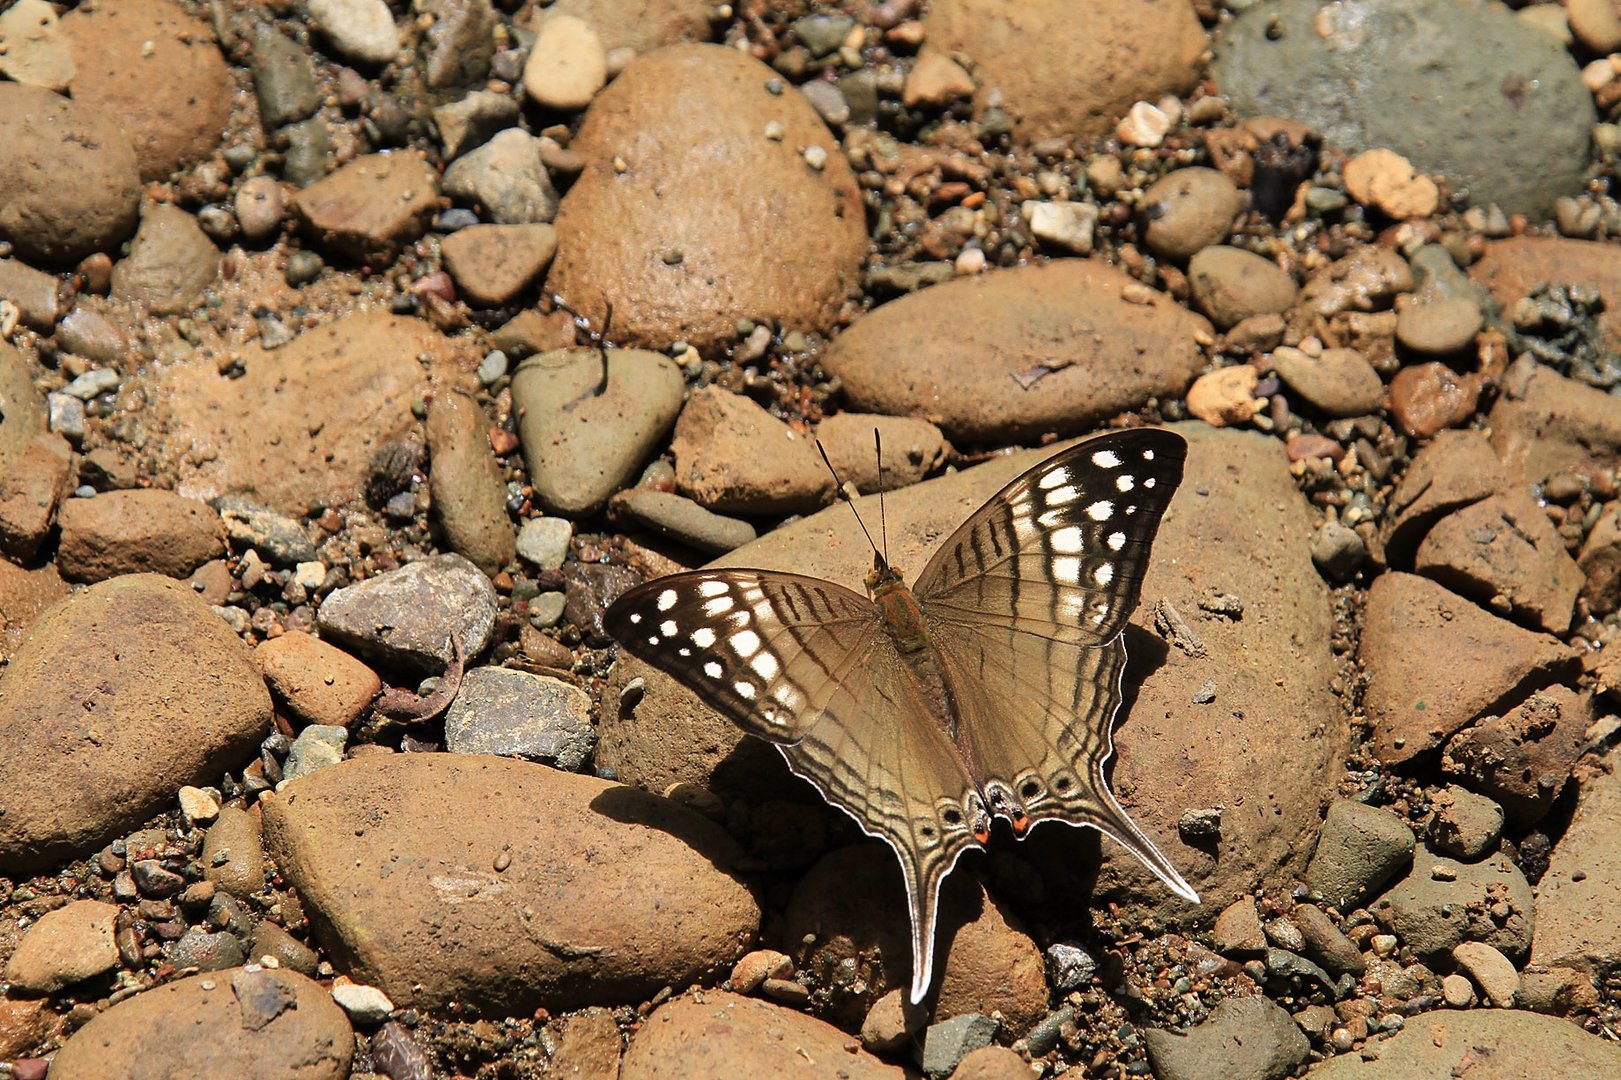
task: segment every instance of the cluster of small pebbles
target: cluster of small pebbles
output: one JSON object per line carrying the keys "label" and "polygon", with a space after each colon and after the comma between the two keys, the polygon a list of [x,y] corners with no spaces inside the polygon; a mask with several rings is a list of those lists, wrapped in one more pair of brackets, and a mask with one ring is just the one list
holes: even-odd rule
{"label": "cluster of small pebbles", "polygon": [[[1072,0],[220,0],[20,0],[0,5],[0,1078],[615,1078],[1153,1076],[1162,1079],[1621,1076],[1621,775],[1621,200],[1621,20],[1605,0],[1503,6],[1484,0],[1088,0],[1079,19]],[[1111,780],[1122,801],[1204,899],[1185,904],[1095,832],[1053,827],[964,860],[942,891],[935,986],[911,1005],[908,907],[894,857],[691,692],[613,647],[602,611],[639,581],[707,563],[787,570],[859,586],[872,554],[821,453],[871,528],[882,504],[891,561],[910,570],[1000,486],[1074,436],[1135,424],[1174,424],[1190,454],[1144,581]]]}

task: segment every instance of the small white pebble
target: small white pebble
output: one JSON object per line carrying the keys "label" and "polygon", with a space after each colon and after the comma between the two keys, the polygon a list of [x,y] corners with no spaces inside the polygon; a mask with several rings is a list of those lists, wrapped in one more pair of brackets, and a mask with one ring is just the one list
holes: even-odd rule
{"label": "small white pebble", "polygon": [[383,991],[375,987],[347,982],[338,982],[333,985],[331,992],[334,1000],[348,1015],[353,1022],[363,1025],[374,1025],[384,1023],[395,1009],[393,1003]]}
{"label": "small white pebble", "polygon": [[954,272],[960,276],[970,276],[979,274],[986,268],[987,260],[983,249],[976,247],[970,247],[962,250],[954,261]]}
{"label": "small white pebble", "polygon": [[178,792],[178,801],[183,814],[191,821],[198,824],[206,825],[217,819],[220,809],[219,802],[208,792],[195,786],[181,786]]}
{"label": "small white pebble", "polygon": [[1157,106],[1144,101],[1140,101],[1134,104],[1117,126],[1116,135],[1126,145],[1148,148],[1159,147],[1173,124],[1172,118]]}
{"label": "small white pebble", "polygon": [[803,153],[804,160],[812,169],[820,171],[826,166],[828,159],[828,151],[820,146],[813,145],[806,148]]}

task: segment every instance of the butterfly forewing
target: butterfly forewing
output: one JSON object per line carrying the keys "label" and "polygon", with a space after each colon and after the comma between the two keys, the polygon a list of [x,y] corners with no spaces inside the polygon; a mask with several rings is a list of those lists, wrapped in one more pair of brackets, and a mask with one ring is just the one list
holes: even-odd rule
{"label": "butterfly forewing", "polygon": [[970,518],[935,554],[918,578],[914,590],[929,614],[1021,630],[1080,645],[1099,645],[1114,639],[1135,607],[1152,542],[1163,512],[1181,478],[1186,442],[1174,433],[1153,428],[1108,433],[1059,453],[1012,481]]}
{"label": "butterfly forewing", "polygon": [[797,741],[823,715],[838,721],[854,716],[862,705],[849,680],[879,645],[889,647],[869,599],[834,583],[797,575],[742,569],[727,569],[670,575],[631,589],[614,602],[604,616],[605,627],[627,650],[678,679],[747,731],[776,742]]}

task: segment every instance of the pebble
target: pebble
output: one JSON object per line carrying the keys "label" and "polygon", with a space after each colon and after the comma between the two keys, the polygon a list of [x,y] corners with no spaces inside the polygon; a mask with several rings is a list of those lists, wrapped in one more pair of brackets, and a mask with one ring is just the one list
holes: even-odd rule
{"label": "pebble", "polygon": [[520,113],[519,104],[509,95],[486,91],[474,91],[455,101],[446,103],[433,110],[434,121],[446,161],[452,161],[470,150],[482,145],[499,132],[517,125]]}
{"label": "pebble", "polygon": [[1442,981],[1442,997],[1448,1006],[1454,1008],[1465,1008],[1474,1004],[1476,999],[1473,986],[1467,977],[1454,973],[1444,977]]}
{"label": "pebble", "polygon": [[580,771],[596,742],[591,720],[591,697],[582,690],[559,679],[506,668],[480,667],[468,671],[445,717],[445,746],[450,753],[501,755],[539,761],[568,772]]}
{"label": "pebble", "polygon": [[750,399],[712,385],[692,393],[677,420],[671,442],[678,490],[705,508],[723,512],[782,514],[817,508],[832,500],[833,481],[811,442]]}
{"label": "pebble", "polygon": [[561,567],[567,554],[574,531],[573,522],[562,518],[540,517],[526,520],[518,532],[517,553],[540,570],[554,570]]}
{"label": "pebble", "polygon": [[0,549],[19,562],[31,561],[44,542],[56,516],[58,507],[70,489],[73,463],[72,450],[60,435],[36,435],[5,463],[10,471],[4,487],[0,487]]}
{"label": "pebble", "polygon": [[860,1035],[862,1046],[873,1053],[892,1053],[902,1048],[924,1027],[928,1020],[927,1011],[919,1005],[911,1004],[906,989],[895,989],[884,994],[876,1000],[866,1014],[861,1024]]}
{"label": "pebble", "polygon": [[1171,171],[1144,190],[1138,209],[1144,244],[1158,257],[1180,261],[1189,259],[1204,248],[1219,244],[1226,239],[1245,204],[1245,197],[1233,180],[1219,170],[1202,167],[1189,167]]}
{"label": "pebble", "polygon": [[1152,149],[1161,145],[1175,122],[1166,111],[1151,103],[1137,100],[1128,110],[1124,118],[1116,125],[1115,134],[1125,145]]}
{"label": "pebble", "polygon": [[123,331],[105,315],[86,306],[82,301],[63,316],[57,328],[57,342],[65,350],[83,357],[100,366],[109,366],[123,356],[129,345]]}
{"label": "pebble", "polygon": [[1488,798],[1455,785],[1448,785],[1431,797],[1432,812],[1428,830],[1430,843],[1444,853],[1466,861],[1478,859],[1496,844],[1504,823],[1503,809]]}
{"label": "pebble", "polygon": [[1294,303],[1299,291],[1290,276],[1274,262],[1247,250],[1220,245],[1213,245],[1202,249],[1189,260],[1187,275],[1193,299],[1220,329],[1229,329],[1245,319],[1261,314],[1286,312]]}
{"label": "pebble", "polygon": [[43,334],[50,334],[55,327],[60,311],[57,280],[54,276],[35,269],[16,259],[0,258],[0,298],[14,305],[22,323]]}
{"label": "pebble", "polygon": [[274,566],[283,567],[318,561],[316,548],[304,526],[295,519],[254,503],[235,495],[222,495],[210,503],[219,514],[228,538],[235,547],[256,551]]}
{"label": "pebble", "polygon": [[399,250],[422,234],[437,205],[438,191],[435,175],[416,154],[408,152],[362,155],[300,191],[293,201],[302,226],[322,251],[358,262],[387,264]]}
{"label": "pebble", "polygon": [[1250,364],[1238,364],[1210,372],[1199,377],[1187,391],[1187,407],[1190,414],[1216,427],[1225,427],[1246,423],[1265,408],[1267,399],[1255,396],[1260,379],[1258,371]]}
{"label": "pebble", "polygon": [[180,786],[177,796],[179,806],[186,819],[196,824],[205,826],[215,821],[220,811],[219,801],[216,795],[205,789],[189,785]]}
{"label": "pebble", "polygon": [[1264,996],[1227,997],[1197,1026],[1178,1032],[1155,1028],[1144,1029],[1142,1035],[1154,1076],[1160,1080],[1218,1080],[1223,1077],[1250,1077],[1259,1080],[1279,1080],[1294,1073],[1310,1054],[1310,1043],[1287,1012]]}
{"label": "pebble", "polygon": [[382,687],[381,680],[374,671],[359,660],[306,632],[294,630],[264,642],[255,648],[254,655],[271,690],[293,715],[308,724],[347,727],[357,720]]}
{"label": "pebble", "polygon": [[1048,246],[1073,255],[1090,255],[1093,249],[1094,232],[1100,210],[1094,205],[1087,203],[1026,201],[1020,206],[1020,213],[1035,238]]}
{"label": "pebble", "polygon": [[441,243],[441,256],[461,295],[476,306],[495,307],[510,304],[539,278],[553,258],[557,245],[555,228],[548,224],[484,225],[469,226],[446,237]]}
{"label": "pebble", "polygon": [[1367,545],[1362,536],[1354,530],[1338,522],[1330,521],[1320,526],[1312,538],[1311,555],[1313,562],[1328,580],[1337,584],[1350,580],[1367,558]]}
{"label": "pebble", "polygon": [[312,724],[304,728],[294,740],[282,768],[283,776],[280,786],[341,762],[348,739],[348,731],[341,726]]}
{"label": "pebble", "polygon": [[0,14],[0,74],[15,82],[61,93],[68,91],[76,73],[76,66],[53,6],[45,0],[20,0]]}
{"label": "pebble", "polygon": [[514,560],[518,550],[506,504],[507,493],[504,472],[493,451],[489,437],[492,424],[476,400],[466,394],[448,390],[436,394],[429,405],[425,425],[430,458],[429,487],[433,510],[447,545],[487,574],[495,574]]}
{"label": "pebble", "polygon": [[128,255],[116,263],[112,273],[112,298],[137,302],[154,314],[178,314],[193,307],[218,277],[220,261],[219,249],[202,230],[195,217],[176,207],[158,204],[145,207]]}
{"label": "pebble", "polygon": [[1428,438],[1445,429],[1463,424],[1475,413],[1484,384],[1484,378],[1476,372],[1462,376],[1441,362],[1429,362],[1401,369],[1393,378],[1389,386],[1391,414],[1402,430],[1411,437]]}
{"label": "pebble", "polygon": [[566,14],[551,14],[541,22],[521,78],[525,92],[532,101],[543,108],[567,112],[577,111],[586,107],[607,82],[606,50],[596,32],[585,20]]}
{"label": "pebble", "polygon": [[1085,949],[1076,945],[1060,942],[1048,947],[1044,953],[1047,978],[1056,993],[1063,994],[1086,987],[1098,968],[1097,960]]}
{"label": "pebble", "polygon": [[1442,299],[1411,304],[1399,310],[1396,328],[1396,339],[1403,347],[1420,356],[1435,358],[1457,357],[1471,348],[1484,325],[1484,316],[1478,303],[1471,299]]}
{"label": "pebble", "polygon": [[1589,52],[1601,56],[1621,50],[1621,19],[1613,5],[1601,0],[1570,0],[1565,6],[1565,13],[1569,34]]}
{"label": "pebble", "polygon": [[864,494],[896,490],[918,482],[939,470],[954,453],[938,427],[923,419],[843,411],[817,424],[815,434],[841,480]]}
{"label": "pebble", "polygon": [[680,409],[685,387],[680,370],[667,356],[642,350],[616,349],[606,353],[578,348],[540,354],[520,362],[512,381],[513,412],[519,416],[519,434],[537,502],[549,512],[574,517],[597,512],[615,492],[633,482],[643,464],[670,432]]}
{"label": "pebble", "polygon": [[253,243],[265,241],[278,233],[285,213],[285,201],[280,183],[272,176],[259,176],[246,181],[239,187],[233,205],[244,239]]}
{"label": "pebble", "polygon": [[452,661],[451,634],[455,636],[467,661],[481,654],[493,634],[497,603],[491,580],[459,554],[432,556],[328,594],[317,615],[322,634],[382,662],[437,672]]}
{"label": "pebble", "polygon": [[1307,868],[1305,878],[1307,885],[1326,902],[1345,909],[1359,905],[1393,876],[1411,864],[1416,843],[1413,831],[1390,811],[1350,800],[1338,799],[1329,805],[1315,851]]}
{"label": "pebble", "polygon": [[4,967],[4,978],[14,989],[33,994],[52,994],[118,967],[121,960],[114,939],[114,924],[120,910],[115,905],[93,900],[75,900],[46,913],[24,931]]}
{"label": "pebble", "polygon": [[151,572],[177,578],[186,577],[204,563],[225,554],[225,533],[218,515],[208,504],[157,489],[108,491],[90,499],[71,499],[63,503],[57,519],[61,532],[56,562],[64,576],[74,581],[98,581],[124,574]]}
{"label": "pebble", "polygon": [[1532,891],[1520,869],[1499,853],[1475,863],[1461,863],[1423,850],[1416,859],[1414,869],[1368,906],[1377,920],[1420,956],[1448,953],[1463,941],[1482,941],[1509,956],[1524,958],[1531,946],[1533,929]]}
{"label": "pebble", "polygon": [[175,943],[170,959],[178,970],[220,971],[240,966],[246,959],[245,950],[237,937],[228,932],[209,932],[200,927],[195,926],[186,930]]}
{"label": "pebble", "polygon": [[989,1016],[969,1013],[931,1024],[923,1032],[918,1061],[924,1073],[933,1079],[949,1076],[964,1058],[973,1051],[991,1044],[999,1027],[997,1020]]}
{"label": "pebble", "polygon": [[920,54],[905,78],[901,101],[908,107],[938,107],[971,97],[976,87],[971,75],[942,50],[925,48]]}
{"label": "pebble", "polygon": [[1499,950],[1480,942],[1466,941],[1453,948],[1452,957],[1462,971],[1471,978],[1492,1005],[1505,1008],[1514,1005],[1520,979],[1514,965]]}
{"label": "pebble", "polygon": [[1261,955],[1266,946],[1266,941],[1255,903],[1251,897],[1245,896],[1235,901],[1218,914],[1213,926],[1211,940],[1216,950],[1226,956],[1249,957]]}
{"label": "pebble", "polygon": [[542,159],[540,140],[514,126],[498,133],[487,142],[458,158],[444,173],[443,184],[446,194],[464,202],[481,206],[491,222],[503,225],[519,225],[551,222],[558,214],[559,198]]}
{"label": "pebble", "polygon": [[1292,347],[1281,346],[1271,353],[1271,362],[1279,377],[1306,402],[1333,418],[1368,415],[1377,412],[1385,402],[1386,392],[1383,382],[1371,364],[1357,350],[1345,348],[1325,349],[1315,356]]}
{"label": "pebble", "polygon": [[199,861],[205,879],[230,895],[241,897],[251,896],[263,888],[265,878],[259,825],[256,815],[228,805],[221,808],[215,821],[206,831]]}
{"label": "pebble", "polygon": [[1584,577],[1542,508],[1525,491],[1514,489],[1505,494],[1494,494],[1443,517],[1422,540],[1414,557],[1413,570],[1502,611],[1506,608],[1516,620],[1555,635],[1569,630],[1574,605]]}
{"label": "pebble", "polygon": [[755,540],[758,534],[753,526],[744,520],[712,512],[691,499],[669,492],[645,489],[634,489],[616,496],[614,506],[625,517],[657,533],[705,553],[719,555],[743,546]]}
{"label": "pebble", "polygon": [[793,965],[790,957],[774,950],[763,949],[749,952],[739,959],[732,969],[730,980],[732,989],[741,994],[751,994],[769,978],[784,979],[793,975]]}
{"label": "pebble", "polygon": [[255,28],[249,60],[261,120],[268,130],[307,119],[320,107],[322,93],[315,76],[311,53],[293,42],[269,21],[263,21]]}
{"label": "pebble", "polygon": [[1342,174],[1347,193],[1359,204],[1375,209],[1397,221],[1431,216],[1439,207],[1439,190],[1434,181],[1418,173],[1408,159],[1390,150],[1380,148],[1362,152],[1346,162]]}
{"label": "pebble", "polygon": [[331,992],[333,1000],[342,1008],[352,1022],[363,1027],[372,1027],[383,1024],[394,1011],[395,1006],[386,993],[376,987],[342,980],[334,982]]}
{"label": "pebble", "polygon": [[394,59],[400,48],[400,35],[387,4],[382,0],[307,0],[310,18],[339,54],[352,61],[368,65],[383,65]]}

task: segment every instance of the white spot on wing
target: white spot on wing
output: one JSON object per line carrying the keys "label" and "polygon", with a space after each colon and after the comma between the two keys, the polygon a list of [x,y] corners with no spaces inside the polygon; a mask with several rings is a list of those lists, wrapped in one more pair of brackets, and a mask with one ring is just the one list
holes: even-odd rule
{"label": "white spot on wing", "polygon": [[1080,582],[1081,559],[1071,556],[1066,556],[1053,559],[1051,564],[1053,575],[1061,584],[1071,586],[1078,586]]}
{"label": "white spot on wing", "polygon": [[1131,491],[1135,485],[1135,479],[1129,474],[1121,474],[1116,479],[1116,486],[1118,491],[1123,492]]}
{"label": "white spot on wing", "polygon": [[1156,485],[1156,478],[1152,477],[1144,478],[1143,486],[1148,489],[1153,489]]}
{"label": "white spot on wing", "polygon": [[1049,542],[1054,551],[1066,555],[1073,555],[1078,554],[1084,549],[1084,532],[1079,526],[1069,526],[1055,531],[1050,535]]}
{"label": "white spot on wing", "polygon": [[725,582],[718,580],[706,580],[699,584],[699,592],[702,597],[710,598],[724,594],[729,590]]}
{"label": "white spot on wing", "polygon": [[708,627],[700,627],[692,633],[692,642],[700,648],[709,648],[716,642],[716,635],[714,630]]}
{"label": "white spot on wing", "polygon": [[1093,454],[1091,458],[1093,464],[1101,468],[1115,468],[1121,464],[1121,460],[1117,454],[1112,451],[1100,451]]}
{"label": "white spot on wing", "polygon": [[687,647],[680,647],[677,651],[679,656],[684,658],[689,657],[692,655],[691,649]]}
{"label": "white spot on wing", "polygon": [[730,596],[721,596],[708,601],[704,605],[704,613],[711,618],[717,617],[731,610],[735,603]]}
{"label": "white spot on wing", "polygon": [[709,677],[718,679],[722,676],[723,672],[722,666],[718,662],[710,661],[703,664],[703,670]]}
{"label": "white spot on wing", "polygon": [[1079,493],[1074,486],[1065,486],[1052,490],[1046,497],[1049,506],[1063,506],[1074,500]]}
{"label": "white spot on wing", "polygon": [[1151,461],[1155,459],[1155,451],[1148,449],[1143,451],[1142,458],[1146,461]]}
{"label": "white spot on wing", "polygon": [[629,616],[629,620],[633,625],[638,624],[642,621],[642,614],[633,611]]}
{"label": "white spot on wing", "polygon": [[751,665],[753,669],[763,681],[768,682],[776,677],[781,668],[774,656],[767,652],[762,652],[753,658]]}
{"label": "white spot on wing", "polygon": [[1068,475],[1066,470],[1062,468],[1057,468],[1041,477],[1038,482],[1038,486],[1043,489],[1050,489],[1066,482]]}
{"label": "white spot on wing", "polygon": [[673,637],[677,632],[677,624],[672,620],[664,620],[659,627],[659,632],[667,637]]}
{"label": "white spot on wing", "polygon": [[1106,542],[1108,547],[1113,551],[1118,552],[1122,550],[1126,542],[1126,533],[1117,531],[1108,536]]}
{"label": "white spot on wing", "polygon": [[1086,510],[1087,515],[1093,520],[1099,522],[1108,520],[1114,514],[1114,504],[1107,500],[1100,500],[1089,505]]}
{"label": "white spot on wing", "polygon": [[1114,579],[1115,568],[1112,563],[1104,563],[1097,566],[1093,572],[1093,579],[1099,587],[1107,587]]}
{"label": "white spot on wing", "polygon": [[739,696],[747,700],[752,700],[756,697],[757,691],[753,685],[745,681],[740,681],[734,683],[734,689]]}
{"label": "white spot on wing", "polygon": [[760,640],[757,634],[750,630],[742,630],[732,636],[729,641],[732,648],[742,658],[747,659],[760,649]]}
{"label": "white spot on wing", "polygon": [[668,611],[674,606],[677,600],[677,592],[673,589],[665,589],[659,593],[656,604],[659,611]]}

